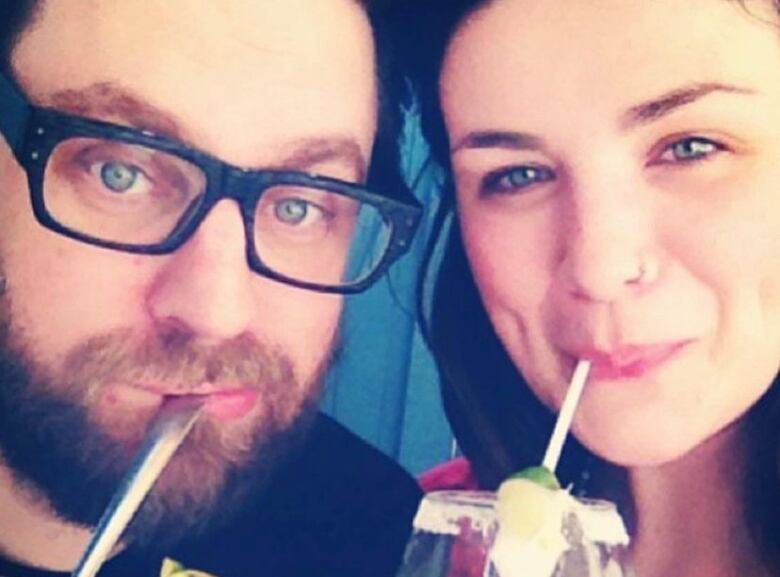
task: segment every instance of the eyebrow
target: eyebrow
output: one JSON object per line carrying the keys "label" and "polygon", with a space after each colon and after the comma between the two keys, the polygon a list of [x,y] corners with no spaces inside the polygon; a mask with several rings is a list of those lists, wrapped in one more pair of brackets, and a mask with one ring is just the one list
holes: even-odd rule
{"label": "eyebrow", "polygon": [[[703,82],[672,90],[652,99],[631,107],[621,115],[619,126],[625,131],[659,119],[679,108],[714,93],[725,93],[751,95],[756,94],[754,90],[733,85],[715,82]],[[544,148],[544,140],[532,134],[512,131],[494,130],[480,130],[468,133],[453,144],[450,149],[451,154],[466,149],[537,150]]]}
{"label": "eyebrow", "polygon": [[367,162],[359,145],[355,139],[347,136],[331,136],[333,137],[307,138],[294,141],[286,147],[293,150],[280,162],[280,168],[305,171],[317,165],[335,161],[354,171],[357,180],[362,181],[365,177]]}
{"label": "eyebrow", "polygon": [[707,82],[694,84],[672,90],[652,99],[631,107],[621,115],[619,126],[625,131],[657,120],[684,106],[699,100],[714,93],[723,93],[753,95],[756,91],[733,85],[715,82]]}
{"label": "eyebrow", "polygon": [[[187,142],[184,136],[185,132],[172,116],[135,96],[128,90],[112,82],[103,82],[93,84],[84,89],[59,91],[50,96],[47,104],[63,112],[86,117],[109,119],[113,117],[134,128],[183,143]],[[274,163],[277,168],[305,170],[316,165],[331,161],[338,161],[353,170],[361,181],[365,176],[367,162],[357,141],[352,137],[338,135],[330,137],[302,138],[285,144],[284,148],[290,150],[279,163]]]}
{"label": "eyebrow", "polygon": [[64,112],[76,115],[108,119],[115,117],[132,127],[174,140],[183,141],[183,132],[172,116],[135,96],[126,89],[110,82],[103,82],[93,84],[83,89],[65,90],[52,94],[49,99],[52,106]]}
{"label": "eyebrow", "polygon": [[544,144],[541,138],[530,134],[512,131],[492,130],[483,130],[468,133],[457,141],[451,147],[451,154],[466,149],[489,149],[524,150],[533,150],[543,148]]}

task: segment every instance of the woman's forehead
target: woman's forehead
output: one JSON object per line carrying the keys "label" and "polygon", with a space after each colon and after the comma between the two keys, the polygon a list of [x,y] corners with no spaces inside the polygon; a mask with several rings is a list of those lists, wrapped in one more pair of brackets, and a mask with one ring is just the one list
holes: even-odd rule
{"label": "woman's forehead", "polygon": [[[622,53],[652,47],[653,43],[686,46],[705,45],[718,39],[725,40],[733,28],[775,27],[775,32],[780,33],[779,9],[772,0],[749,0],[745,2],[733,0],[648,0],[547,0],[541,3],[530,0],[495,0],[481,5],[461,22],[449,44],[448,57],[466,50],[473,51],[478,47],[493,53],[517,54],[529,59],[541,60],[543,55],[533,50],[553,50],[553,56],[565,56],[572,47],[583,61],[594,51],[619,48],[614,56],[618,60]],[[718,43],[708,45],[711,50]]]}
{"label": "woman's forehead", "polygon": [[[492,111],[516,111],[527,116],[529,109],[567,103],[579,109],[609,109],[614,116],[636,104],[685,86],[712,83],[740,86],[749,89],[780,82],[780,31],[766,22],[769,17],[778,21],[771,1],[742,4],[728,0],[631,0],[547,0],[542,3],[526,0],[494,0],[465,20],[450,45],[440,77],[444,112],[489,123]],[[481,102],[479,107],[461,105],[468,102]]]}

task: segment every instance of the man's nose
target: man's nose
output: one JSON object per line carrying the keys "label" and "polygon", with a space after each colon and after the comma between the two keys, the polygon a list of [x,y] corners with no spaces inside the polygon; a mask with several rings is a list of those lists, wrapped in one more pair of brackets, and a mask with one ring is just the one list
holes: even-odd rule
{"label": "man's nose", "polygon": [[564,251],[563,266],[572,295],[577,298],[600,303],[612,303],[626,296],[645,289],[657,280],[661,264],[656,227],[656,218],[652,198],[641,190],[624,189],[602,193],[573,195],[566,228],[567,232]]}
{"label": "man's nose", "polygon": [[249,331],[253,304],[252,287],[258,277],[249,267],[246,260],[245,235],[239,206],[232,200],[223,200],[216,204],[189,240],[173,254],[166,257],[150,285],[146,298],[148,313],[159,328],[181,332],[204,341],[219,341],[239,336]]}

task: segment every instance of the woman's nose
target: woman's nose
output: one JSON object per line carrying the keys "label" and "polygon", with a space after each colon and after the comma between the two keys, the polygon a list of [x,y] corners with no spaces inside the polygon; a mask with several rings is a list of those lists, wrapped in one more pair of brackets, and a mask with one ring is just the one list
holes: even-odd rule
{"label": "woman's nose", "polygon": [[234,201],[223,200],[215,205],[191,238],[162,264],[150,286],[146,296],[146,306],[154,324],[191,334],[195,338],[206,341],[220,341],[239,336],[250,331],[253,306],[253,286],[259,278],[249,267],[246,260],[245,235],[240,209]]}
{"label": "woman's nose", "polygon": [[660,264],[655,227],[656,221],[652,204],[652,199],[635,190],[622,193],[618,191],[605,194],[574,196],[565,227],[568,231],[564,252],[564,269],[572,295],[577,298],[600,303],[611,303],[645,288],[653,283],[660,272]]}

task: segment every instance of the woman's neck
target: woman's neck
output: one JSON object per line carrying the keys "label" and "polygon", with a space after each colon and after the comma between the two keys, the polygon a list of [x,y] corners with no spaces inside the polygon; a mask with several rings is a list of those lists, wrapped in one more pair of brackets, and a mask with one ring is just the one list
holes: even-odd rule
{"label": "woman's neck", "polygon": [[630,470],[630,480],[637,511],[638,527],[632,548],[635,567],[639,577],[734,577],[762,577],[770,575],[759,559],[758,551],[750,536],[745,514],[744,495],[745,438],[740,426],[732,426],[706,441],[679,460],[656,467],[639,467]]}

